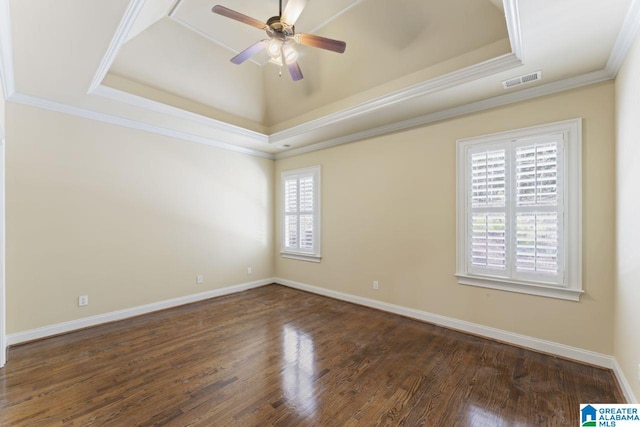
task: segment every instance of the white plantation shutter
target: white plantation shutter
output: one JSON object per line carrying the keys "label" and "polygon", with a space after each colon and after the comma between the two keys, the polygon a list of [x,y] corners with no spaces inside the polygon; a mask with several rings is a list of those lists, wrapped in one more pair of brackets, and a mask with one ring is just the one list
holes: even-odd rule
{"label": "white plantation shutter", "polygon": [[298,224],[298,179],[296,178],[285,180],[284,202],[285,204],[285,223],[284,228],[285,238],[285,247],[294,248],[298,246],[299,237]]}
{"label": "white plantation shutter", "polygon": [[457,273],[459,283],[574,300],[578,300],[582,292],[581,275],[581,181],[581,123],[578,119],[569,121],[458,141],[458,150]]}
{"label": "white plantation shutter", "polygon": [[563,199],[559,194],[561,187],[561,168],[563,135],[559,134],[518,142],[514,148],[515,212],[515,276],[524,279],[537,278],[542,281],[560,285],[563,277],[561,258],[563,226],[562,221],[564,208]]}
{"label": "white plantation shutter", "polygon": [[488,150],[484,149],[470,154],[470,197],[469,204],[471,208],[469,217],[470,223],[470,263],[473,270],[478,271],[485,269],[494,270],[494,274],[504,275],[507,267],[506,210],[506,150],[502,148]]}
{"label": "white plantation shutter", "polygon": [[283,172],[282,176],[283,200],[283,225],[282,248],[283,257],[287,254],[295,254],[304,259],[308,256],[319,258],[320,254],[319,233],[319,215],[320,167],[314,167],[292,171]]}

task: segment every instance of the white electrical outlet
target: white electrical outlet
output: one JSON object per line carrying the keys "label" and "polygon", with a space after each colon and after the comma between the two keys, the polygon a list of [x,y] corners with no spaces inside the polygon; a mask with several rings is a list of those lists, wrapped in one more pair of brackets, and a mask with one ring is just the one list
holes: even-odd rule
{"label": "white electrical outlet", "polygon": [[378,290],[379,288],[379,284],[377,280],[375,281],[373,281],[373,288],[374,290]]}
{"label": "white electrical outlet", "polygon": [[84,306],[88,305],[89,302],[88,297],[87,295],[82,295],[78,297],[78,306]]}
{"label": "white electrical outlet", "polygon": [[203,275],[197,275],[196,283],[198,284],[202,284],[203,282]]}
{"label": "white electrical outlet", "polygon": [[247,269],[247,273],[248,275],[252,275],[252,267],[248,267]]}

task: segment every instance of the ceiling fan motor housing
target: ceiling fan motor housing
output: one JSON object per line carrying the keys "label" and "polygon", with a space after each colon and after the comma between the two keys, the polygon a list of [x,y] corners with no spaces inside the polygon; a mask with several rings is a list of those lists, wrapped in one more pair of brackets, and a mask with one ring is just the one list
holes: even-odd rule
{"label": "ceiling fan motor housing", "polygon": [[295,35],[295,31],[294,26],[290,26],[281,21],[281,16],[275,16],[270,18],[267,22],[267,28],[266,30],[269,37],[275,37],[284,40]]}

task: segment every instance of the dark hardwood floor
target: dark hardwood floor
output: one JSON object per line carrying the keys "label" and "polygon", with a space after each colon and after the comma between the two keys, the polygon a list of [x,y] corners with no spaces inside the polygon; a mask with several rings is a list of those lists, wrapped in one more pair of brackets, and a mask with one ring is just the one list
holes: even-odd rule
{"label": "dark hardwood floor", "polygon": [[332,426],[379,425],[506,426],[579,425],[579,404],[625,402],[611,372],[491,341],[393,315],[275,285],[260,288],[11,348],[8,363],[0,372],[0,426],[92,425],[107,426],[161,425],[180,426],[247,426],[284,425]]}

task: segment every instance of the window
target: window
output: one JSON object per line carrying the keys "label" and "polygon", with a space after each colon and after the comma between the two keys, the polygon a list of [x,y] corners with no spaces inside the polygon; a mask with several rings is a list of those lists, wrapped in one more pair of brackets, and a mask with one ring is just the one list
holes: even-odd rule
{"label": "window", "polygon": [[321,175],[319,166],[282,172],[282,248],[281,253],[283,257],[309,261],[320,262],[320,183]]}
{"label": "window", "polygon": [[459,284],[486,287],[578,301],[582,292],[581,271],[581,119],[568,121],[457,141],[457,276]]}

